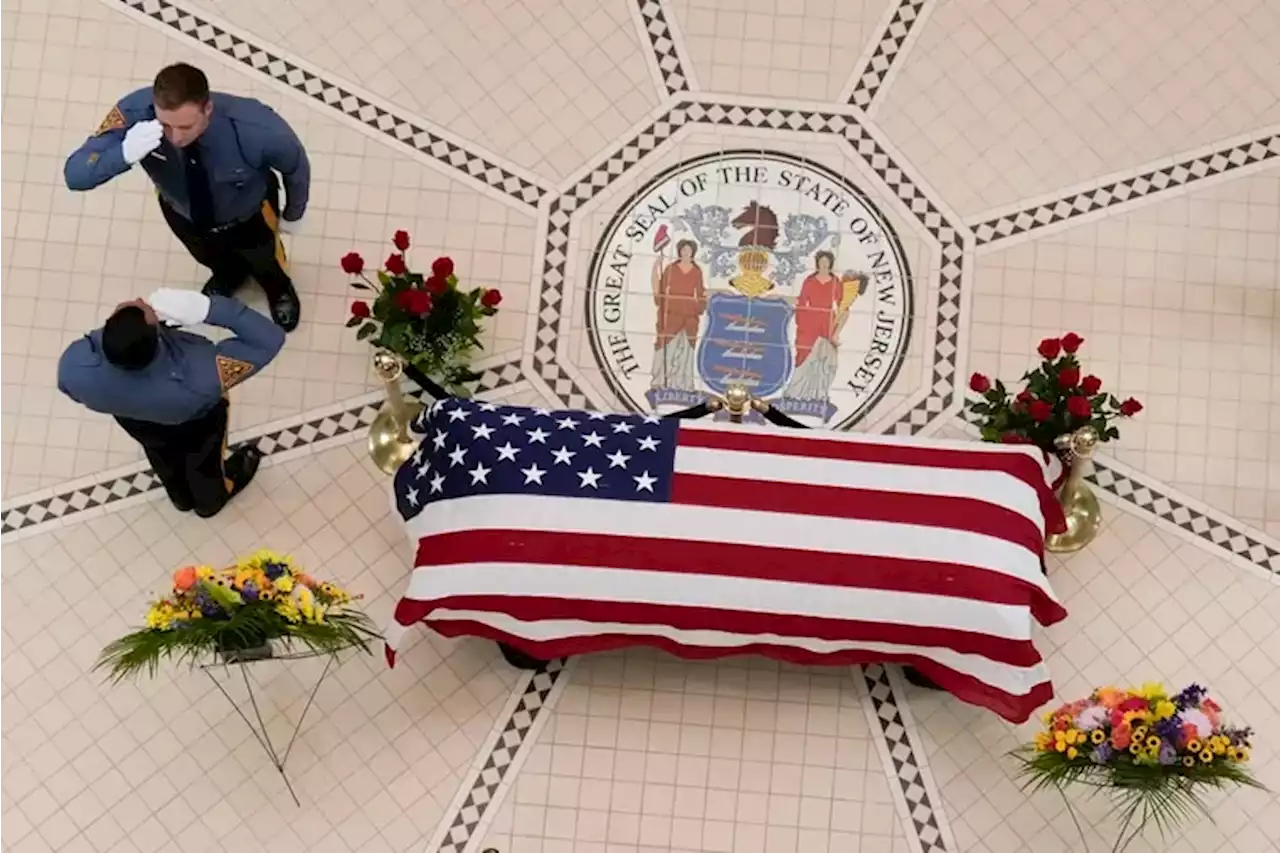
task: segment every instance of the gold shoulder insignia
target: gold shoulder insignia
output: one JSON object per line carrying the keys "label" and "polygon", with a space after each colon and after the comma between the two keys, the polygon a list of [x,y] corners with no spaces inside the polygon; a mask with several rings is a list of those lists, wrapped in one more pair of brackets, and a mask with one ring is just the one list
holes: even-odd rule
{"label": "gold shoulder insignia", "polygon": [[248,362],[221,355],[217,355],[216,360],[220,382],[224,391],[228,390],[249,376],[254,370],[254,366]]}
{"label": "gold shoulder insignia", "polygon": [[113,130],[122,129],[125,127],[126,123],[125,119],[118,106],[114,106],[102,121],[95,132],[94,136],[100,136]]}
{"label": "gold shoulder insignia", "polygon": [[100,154],[97,152],[91,152],[87,158],[87,162],[91,165],[97,162],[100,158]]}

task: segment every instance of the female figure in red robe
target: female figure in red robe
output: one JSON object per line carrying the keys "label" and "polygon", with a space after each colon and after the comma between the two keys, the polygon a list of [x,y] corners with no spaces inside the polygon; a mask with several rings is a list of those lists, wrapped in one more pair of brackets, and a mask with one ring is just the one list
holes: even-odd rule
{"label": "female figure in red robe", "polygon": [[685,239],[677,243],[677,260],[664,267],[661,253],[655,260],[652,275],[653,294],[658,313],[655,344],[655,359],[652,384],[654,388],[666,388],[692,391],[697,389],[695,362],[696,342],[702,316],[706,309],[707,297],[702,270],[694,260],[698,247],[696,241]]}
{"label": "female figure in red robe", "polygon": [[833,273],[834,254],[825,250],[814,255],[816,270],[803,281],[795,307],[796,340],[795,367],[800,367],[810,355],[816,343],[824,338],[836,346],[834,338],[844,288],[840,277]]}
{"label": "female figure in red robe", "polygon": [[838,339],[847,306],[843,305],[846,283],[833,270],[835,258],[832,252],[824,250],[814,254],[815,271],[805,278],[795,303],[795,325],[796,331],[795,368],[784,395],[790,399],[827,401],[837,368]]}

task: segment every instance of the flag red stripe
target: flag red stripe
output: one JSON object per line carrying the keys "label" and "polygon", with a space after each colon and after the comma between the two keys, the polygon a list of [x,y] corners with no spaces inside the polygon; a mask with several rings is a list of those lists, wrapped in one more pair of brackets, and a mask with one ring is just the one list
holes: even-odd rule
{"label": "flag red stripe", "polygon": [[[423,602],[429,609],[440,608],[494,612],[527,622],[554,620],[580,620],[590,623],[620,623],[636,625],[663,625],[684,631],[711,630],[743,635],[775,634],[779,636],[843,642],[874,642],[901,645],[944,647],[963,654],[974,654],[1008,666],[1030,667],[1042,661],[1031,640],[1014,640],[982,633],[949,628],[901,624],[673,604],[583,600],[529,595],[450,595]],[[434,628],[452,619],[430,623]]]}
{"label": "flag red stripe", "polygon": [[1001,539],[1023,547],[1042,560],[1044,539],[1041,529],[1028,518],[1008,508],[969,498],[944,495],[930,495],[772,481],[753,481],[735,478],[677,472],[672,480],[671,503],[892,523],[961,530]]}
{"label": "flag red stripe", "polygon": [[953,563],[778,548],[732,543],[511,529],[455,532],[420,539],[415,566],[436,566],[485,562],[585,567],[608,566],[620,569],[740,577],[927,594],[1027,607],[1044,626],[1053,624],[1067,617],[1063,607],[1034,585],[994,571]]}
{"label": "flag red stripe", "polygon": [[[940,665],[928,658],[917,655],[851,650],[832,653],[815,653],[801,648],[760,643],[731,648],[686,645],[664,637],[639,637],[632,635],[596,635],[544,641],[533,641],[512,635],[482,623],[463,620],[432,622],[431,627],[445,637],[474,636],[508,644],[535,658],[544,660],[646,645],[685,659],[706,660],[753,654],[804,666],[817,665],[847,666],[874,663],[893,663],[913,666],[943,689],[960,699],[988,709],[1015,723],[1025,722],[1035,710],[1053,698],[1053,687],[1048,681],[1037,684],[1023,697],[1002,691],[971,676]],[[409,624],[421,620],[426,615],[419,607],[430,608],[422,602],[410,602],[418,607],[405,608],[403,602],[397,612],[398,622],[403,609]]]}
{"label": "flag red stripe", "polygon": [[1007,453],[809,438],[784,433],[735,432],[682,426],[678,433],[678,446],[872,463],[917,466],[938,469],[941,477],[945,469],[999,471],[1009,474],[1035,488],[1046,523],[1046,532],[1059,532],[1066,529],[1061,507],[1045,480],[1042,465],[1024,453]]}

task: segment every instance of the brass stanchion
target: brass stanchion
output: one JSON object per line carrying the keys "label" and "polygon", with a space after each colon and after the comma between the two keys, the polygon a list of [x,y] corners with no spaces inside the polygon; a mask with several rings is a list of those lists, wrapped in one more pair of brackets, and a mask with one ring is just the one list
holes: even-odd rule
{"label": "brass stanchion", "polygon": [[752,396],[744,386],[734,385],[727,388],[724,397],[713,397],[707,401],[708,408],[714,411],[724,410],[728,413],[729,419],[732,423],[741,423],[748,409],[752,408],[754,401]]}
{"label": "brass stanchion", "polygon": [[1059,534],[1051,534],[1046,537],[1046,550],[1057,553],[1068,553],[1080,550],[1095,538],[1100,526],[1100,506],[1092,490],[1084,481],[1098,442],[1098,432],[1091,426],[1084,426],[1072,433],[1059,436],[1054,443],[1065,457],[1064,464],[1070,464],[1071,468],[1068,478],[1060,490],[1059,497],[1066,520],[1066,532]]}
{"label": "brass stanchion", "polygon": [[393,474],[415,451],[416,443],[409,434],[408,426],[422,409],[421,403],[406,401],[400,386],[400,379],[403,374],[403,363],[399,357],[387,350],[375,350],[372,359],[373,370],[383,382],[386,390],[386,401],[370,426],[368,442],[370,455],[377,466],[386,473]]}

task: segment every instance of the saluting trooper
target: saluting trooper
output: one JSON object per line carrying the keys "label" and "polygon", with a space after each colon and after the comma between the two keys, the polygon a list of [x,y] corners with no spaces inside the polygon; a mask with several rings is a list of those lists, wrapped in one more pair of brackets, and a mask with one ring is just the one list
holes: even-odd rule
{"label": "saluting trooper", "polygon": [[[232,296],[251,274],[265,291],[273,320],[287,332],[296,328],[300,318],[299,299],[287,271],[287,261],[278,234],[278,218],[293,222],[303,217],[309,196],[310,168],[306,152],[292,129],[274,110],[259,101],[210,91],[205,73],[182,62],[160,70],[152,86],[128,94],[113,107],[94,134],[67,159],[63,174],[70,190],[91,190],[140,163],[155,184],[165,220],[197,261],[213,272],[202,291],[208,296]],[[286,204],[281,214],[277,173],[283,180]]]}
{"label": "saluting trooper", "polygon": [[[207,518],[215,515],[250,482],[257,470],[262,456],[252,443],[227,454],[228,390],[265,367],[282,348],[286,334],[269,319],[232,298],[199,294],[195,291],[161,288],[145,300],[138,299],[118,305],[103,326],[67,346],[59,362],[58,387],[65,395],[92,410],[112,416],[140,444],[175,508]],[[228,329],[233,335],[218,342],[176,327],[204,324]]]}

